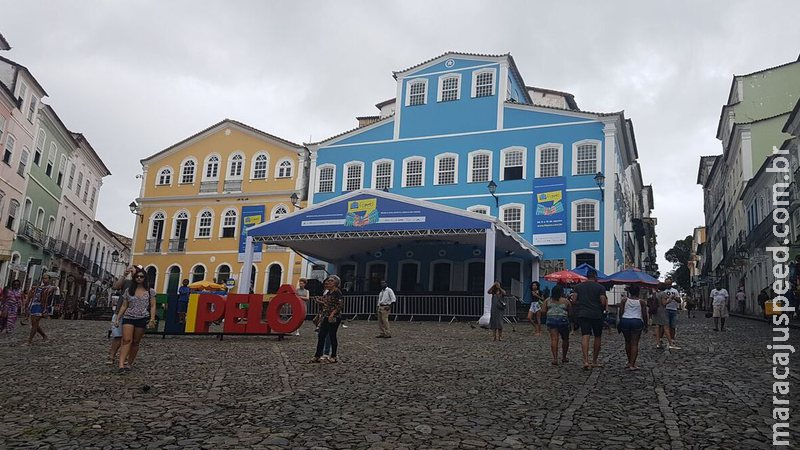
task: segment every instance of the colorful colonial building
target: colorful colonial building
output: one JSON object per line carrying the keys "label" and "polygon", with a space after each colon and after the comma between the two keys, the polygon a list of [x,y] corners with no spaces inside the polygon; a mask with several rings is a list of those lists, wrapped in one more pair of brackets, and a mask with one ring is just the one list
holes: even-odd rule
{"label": "colorful colonial building", "polygon": [[[308,202],[315,205],[361,189],[375,189],[495,217],[544,254],[541,264],[509,251],[497,255],[495,278],[520,295],[529,281],[544,273],[587,263],[609,274],[629,266],[645,268],[645,261],[656,261],[652,189],[643,183],[632,122],[621,112],[599,113],[579,110],[572,94],[527,86],[511,55],[484,55],[448,53],[395,73],[397,97],[377,104],[379,115],[358,118],[360,127],[309,146],[311,164]],[[483,257],[471,246],[440,243],[438,247],[410,250],[405,245],[375,253],[353,253],[351,260],[338,262],[337,272],[359,292],[376,290],[378,280],[386,279],[400,291],[483,293]]]}
{"label": "colorful colonial building", "polygon": [[[301,202],[292,203],[292,193],[304,199],[307,182],[307,151],[304,147],[235,121],[226,119],[141,161],[143,172],[140,196],[130,207],[138,215],[133,246],[133,263],[145,266],[158,292],[175,292],[182,279],[224,282],[232,278],[237,281],[242,270],[244,246],[242,237],[244,228],[285,215],[302,207]],[[291,283],[299,277],[303,260],[283,247],[264,246],[257,253],[251,270],[251,284],[256,292],[274,293],[282,283]]]}

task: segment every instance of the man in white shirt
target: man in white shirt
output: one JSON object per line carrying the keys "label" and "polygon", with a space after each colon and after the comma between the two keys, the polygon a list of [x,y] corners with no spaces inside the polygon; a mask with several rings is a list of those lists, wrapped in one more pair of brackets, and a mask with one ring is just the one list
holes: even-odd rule
{"label": "man in white shirt", "polygon": [[665,306],[666,314],[667,312],[668,325],[670,329],[670,334],[673,342],[669,345],[671,349],[677,349],[675,341],[676,339],[676,332],[678,313],[680,302],[680,295],[675,284],[672,283],[672,279],[668,277],[665,282],[669,287],[663,292],[668,302]]}
{"label": "man in white shirt", "polygon": [[[714,331],[725,331],[725,321],[728,316],[727,304],[729,296],[727,290],[723,288],[721,283],[718,283],[716,288],[711,291],[710,296],[712,303],[714,323],[715,325]],[[721,318],[721,327],[719,326]]]}
{"label": "man in white shirt", "polygon": [[391,306],[396,300],[396,296],[392,289],[388,287],[387,283],[384,279],[381,283],[381,290],[378,296],[377,314],[379,323],[380,333],[377,337],[380,338],[391,338],[389,330],[389,315],[391,310]]}

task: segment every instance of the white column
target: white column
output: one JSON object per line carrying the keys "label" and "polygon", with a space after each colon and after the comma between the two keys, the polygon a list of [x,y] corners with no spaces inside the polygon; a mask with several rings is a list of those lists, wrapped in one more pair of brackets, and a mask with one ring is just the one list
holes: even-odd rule
{"label": "white column", "polygon": [[532,262],[532,265],[531,282],[535,281],[539,281],[540,264],[540,260],[537,256]]}
{"label": "white column", "polygon": [[238,294],[248,294],[250,290],[251,275],[254,251],[253,237],[248,235],[246,238],[245,254],[239,284]]}
{"label": "white column", "polygon": [[287,273],[286,283],[289,284],[293,284],[293,273],[295,265],[295,252],[290,250]]}
{"label": "white column", "polygon": [[602,223],[603,235],[603,247],[602,251],[603,259],[602,269],[597,268],[607,274],[616,273],[615,259],[614,238],[616,226],[615,201],[616,173],[617,166],[616,155],[616,137],[617,129],[615,123],[606,123],[603,130],[605,138],[604,143],[604,170],[605,180],[603,200],[602,204],[604,219]]}
{"label": "white column", "polygon": [[494,223],[486,231],[486,239],[484,257],[485,255],[484,292],[484,309],[483,314],[479,320],[479,325],[483,327],[488,327],[490,316],[492,295],[487,292],[495,281],[495,255],[496,229]]}

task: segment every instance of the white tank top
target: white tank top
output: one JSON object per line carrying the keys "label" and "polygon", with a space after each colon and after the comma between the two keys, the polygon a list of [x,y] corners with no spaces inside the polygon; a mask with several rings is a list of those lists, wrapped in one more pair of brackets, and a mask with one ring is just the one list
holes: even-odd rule
{"label": "white tank top", "polygon": [[639,299],[633,299],[629,298],[625,304],[625,308],[623,312],[622,318],[626,318],[637,319],[643,320],[642,316],[641,303]]}

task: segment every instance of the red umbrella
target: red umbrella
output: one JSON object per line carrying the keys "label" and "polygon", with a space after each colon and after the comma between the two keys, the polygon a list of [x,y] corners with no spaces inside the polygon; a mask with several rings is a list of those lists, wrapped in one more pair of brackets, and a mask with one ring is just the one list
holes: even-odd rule
{"label": "red umbrella", "polygon": [[552,282],[569,284],[574,283],[579,283],[587,280],[587,278],[581,275],[576,273],[569,270],[563,270],[557,272],[551,273],[544,276],[544,279]]}

